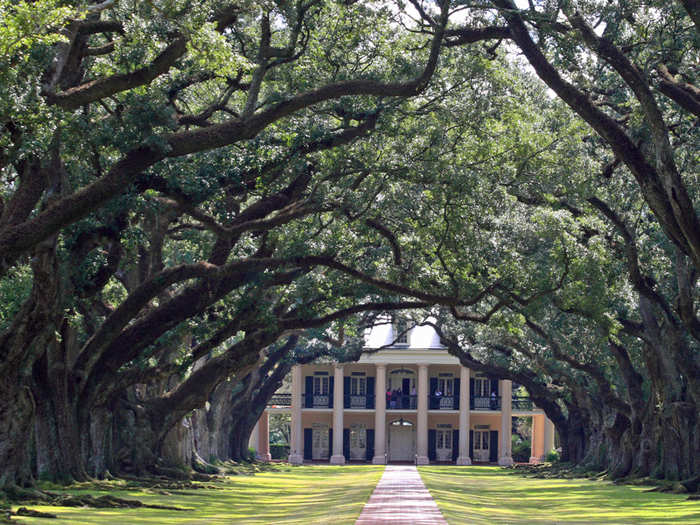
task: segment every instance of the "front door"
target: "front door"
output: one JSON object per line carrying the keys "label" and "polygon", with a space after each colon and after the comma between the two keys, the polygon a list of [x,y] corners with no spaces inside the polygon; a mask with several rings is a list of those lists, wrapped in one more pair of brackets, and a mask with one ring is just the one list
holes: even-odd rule
{"label": "front door", "polygon": [[391,425],[389,435],[389,461],[413,461],[415,454],[415,435],[413,426],[395,426]]}
{"label": "front door", "polygon": [[330,450],[329,435],[329,426],[326,424],[315,423],[312,427],[312,460],[319,460],[328,459]]}
{"label": "front door", "polygon": [[452,429],[438,429],[436,432],[436,457],[438,461],[451,461],[452,457]]}
{"label": "front door", "polygon": [[474,437],[473,447],[474,455],[474,460],[478,462],[489,462],[489,430],[474,430]]}
{"label": "front door", "polygon": [[364,424],[354,424],[350,426],[350,459],[355,460],[366,460],[366,429]]}

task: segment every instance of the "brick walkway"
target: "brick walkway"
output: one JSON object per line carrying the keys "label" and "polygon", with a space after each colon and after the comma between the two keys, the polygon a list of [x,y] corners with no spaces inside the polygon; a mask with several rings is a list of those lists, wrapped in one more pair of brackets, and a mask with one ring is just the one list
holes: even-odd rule
{"label": "brick walkway", "polygon": [[419,475],[415,466],[404,466],[388,465],[385,470],[373,493],[356,522],[356,525],[393,524],[447,525],[434,500],[426,488]]}

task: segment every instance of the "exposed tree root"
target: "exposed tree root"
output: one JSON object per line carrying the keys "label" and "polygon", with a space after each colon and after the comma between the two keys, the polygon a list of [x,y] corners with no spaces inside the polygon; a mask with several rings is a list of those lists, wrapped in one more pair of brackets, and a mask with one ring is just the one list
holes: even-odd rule
{"label": "exposed tree root", "polygon": [[21,516],[43,518],[56,519],[59,517],[55,514],[33,510],[25,507],[20,507],[13,515]]}
{"label": "exposed tree root", "polygon": [[[168,491],[172,490],[176,490],[219,489],[222,487],[215,485],[196,483],[189,480],[175,480],[165,477],[137,477],[128,475],[121,478],[127,482],[126,488],[142,488],[159,489]],[[217,482],[222,482],[223,480],[219,478],[210,478],[206,481]]]}
{"label": "exposed tree root", "polygon": [[[50,492],[32,491],[30,498],[10,498],[9,501],[56,506],[73,507],[110,508],[148,508],[178,511],[188,511],[193,509],[170,506],[146,504],[138,500],[125,499],[109,495],[104,495],[97,497],[88,494],[75,496],[59,494]],[[16,515],[20,515],[38,517],[49,517],[29,513],[37,512],[24,508],[17,511]],[[6,519],[9,520],[7,516],[10,508],[2,509],[5,514]],[[39,498],[35,497],[38,492],[42,496]]]}
{"label": "exposed tree root", "polygon": [[680,482],[687,490],[690,493],[696,493],[700,492],[700,475],[687,479]]}
{"label": "exposed tree root", "polygon": [[[680,494],[686,493],[697,494],[700,490],[700,476],[681,481],[669,481],[648,477],[636,477],[632,476],[620,478],[616,478],[607,470],[598,471],[579,466],[563,463],[555,464],[517,465],[511,467],[513,473],[530,477],[547,479],[556,478],[570,479],[575,478],[586,478],[593,481],[609,480],[618,485],[652,486],[647,492],[664,492]],[[688,499],[696,499],[692,496]]]}
{"label": "exposed tree root", "polygon": [[146,508],[167,510],[180,511],[189,511],[193,509],[170,506],[146,504],[138,500],[124,499],[109,495],[104,495],[96,498],[90,495],[81,495],[79,496],[66,496],[60,497],[50,503],[52,505],[74,507],[111,508]]}

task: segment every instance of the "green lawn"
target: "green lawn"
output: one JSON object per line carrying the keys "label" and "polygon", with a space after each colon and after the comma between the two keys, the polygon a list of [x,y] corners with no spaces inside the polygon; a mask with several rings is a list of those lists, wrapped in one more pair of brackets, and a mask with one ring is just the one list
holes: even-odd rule
{"label": "green lawn", "polygon": [[450,525],[465,524],[597,524],[659,524],[676,523],[685,525],[700,524],[700,502],[686,500],[687,496],[670,494],[643,492],[650,487],[617,486],[607,482],[580,480],[526,478],[497,467],[474,467],[431,466],[418,468],[423,480]]}
{"label": "green lawn", "polygon": [[[60,519],[16,518],[25,524],[78,525],[171,524],[194,525],[217,524],[308,524],[315,523],[352,524],[357,518],[383,472],[383,466],[313,466],[291,467],[282,471],[265,472],[250,476],[229,477],[217,490],[200,489],[187,491],[172,491],[171,495],[164,495],[148,489],[110,492],[114,496],[141,500],[145,503],[191,508],[195,510],[188,512],[148,509],[100,509],[33,506],[29,508],[57,514]],[[88,492],[96,496],[106,493],[92,490]],[[72,489],[70,493],[82,493]]]}

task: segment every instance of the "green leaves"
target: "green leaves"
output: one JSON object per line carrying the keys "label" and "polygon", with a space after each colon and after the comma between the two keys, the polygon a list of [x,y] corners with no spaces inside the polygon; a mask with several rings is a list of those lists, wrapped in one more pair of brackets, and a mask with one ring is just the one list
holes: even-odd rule
{"label": "green leaves", "polygon": [[0,0],[0,60],[3,65],[15,67],[30,59],[30,51],[36,47],[49,45],[65,40],[65,36],[61,34],[61,30],[73,19],[80,18],[80,12],[74,8],[62,5],[63,3],[56,0],[42,0],[29,2],[25,1],[17,2],[9,0]]}

